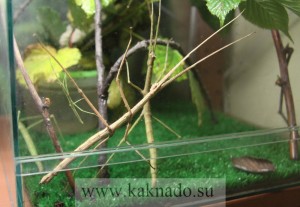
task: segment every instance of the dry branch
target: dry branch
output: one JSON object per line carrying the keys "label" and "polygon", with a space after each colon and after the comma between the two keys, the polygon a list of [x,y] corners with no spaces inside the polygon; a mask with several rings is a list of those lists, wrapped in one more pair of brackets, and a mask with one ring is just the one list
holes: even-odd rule
{"label": "dry branch", "polygon": [[[48,110],[50,105],[49,101],[50,100],[45,98],[44,100],[41,99],[36,90],[27,72],[22,59],[22,58],[16,41],[14,37],[14,51],[16,62],[23,76],[30,93],[38,110],[42,115],[48,133],[51,139],[57,153],[62,153],[63,151],[60,144],[54,128],[51,121],[49,112]],[[70,171],[65,171],[66,175],[71,188],[72,188],[73,192],[75,192],[75,184],[74,179]]]}
{"label": "dry branch", "polygon": [[[98,78],[97,79],[97,88],[98,102],[98,106],[99,112],[103,117],[106,121],[108,119],[107,110],[107,100],[102,97],[101,94],[102,89],[104,84],[105,72],[105,67],[103,62],[102,39],[102,17],[101,19],[102,11],[102,5],[101,0],[95,0],[95,14],[94,18],[95,26],[95,55],[97,71]],[[107,155],[105,154],[101,154],[103,155],[99,155],[98,161],[99,165],[101,165],[105,164],[107,160]],[[98,173],[98,177],[105,178],[109,178],[108,169],[106,168],[102,170],[101,171],[99,175]],[[100,130],[107,126],[106,124],[101,121],[99,121],[99,128]],[[106,146],[106,142],[103,142],[100,146],[99,144],[99,149],[105,148]]]}
{"label": "dry branch", "polygon": [[[94,20],[95,18],[95,55],[97,70],[97,74],[98,76],[97,83],[98,103],[99,111],[103,118],[107,120],[107,105],[106,100],[101,97],[101,93],[104,83],[105,73],[104,75],[105,69],[103,62],[102,39],[102,27],[101,12],[102,8],[101,1],[99,0],[95,0],[95,4],[96,8],[95,15]],[[102,129],[107,126],[104,123],[100,122],[99,124],[99,128]]]}
{"label": "dry branch", "polygon": [[290,55],[287,51],[283,46],[281,38],[278,30],[272,30],[272,35],[278,58],[280,70],[280,78],[279,80],[283,95],[284,95],[287,114],[287,116],[288,126],[292,128],[293,129],[290,134],[290,158],[294,160],[298,160],[298,144],[299,134],[297,130],[293,128],[297,126],[296,120],[296,116],[293,98],[293,96],[290,83],[288,69],[288,63],[290,59],[291,53]]}

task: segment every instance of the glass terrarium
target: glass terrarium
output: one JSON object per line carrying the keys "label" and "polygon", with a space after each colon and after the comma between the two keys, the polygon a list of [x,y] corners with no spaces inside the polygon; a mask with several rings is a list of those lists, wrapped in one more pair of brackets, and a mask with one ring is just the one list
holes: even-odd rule
{"label": "glass terrarium", "polygon": [[[16,0],[6,3],[15,13],[8,15],[8,27],[13,30],[14,37],[10,32],[10,49],[6,52],[15,59],[15,71],[11,72],[16,100],[13,104],[14,123],[18,132],[14,136],[17,181],[22,181],[22,201],[18,205],[31,206],[186,206],[205,205],[217,203],[221,206],[228,200],[299,185],[298,135],[297,117],[299,97],[296,90],[298,73],[295,69],[297,62],[292,56],[294,46],[296,54],[300,10],[296,6],[277,3],[284,15],[277,15],[277,9],[272,12],[283,24],[272,24],[269,19],[253,18],[253,12],[269,12],[264,10],[248,9],[254,8],[250,0],[225,7],[220,6],[220,1],[174,0],[155,1],[109,0],[23,1]],[[267,2],[255,1],[254,6],[258,7]],[[283,43],[291,42],[291,46],[283,47]],[[290,28],[286,25],[290,16]]]}

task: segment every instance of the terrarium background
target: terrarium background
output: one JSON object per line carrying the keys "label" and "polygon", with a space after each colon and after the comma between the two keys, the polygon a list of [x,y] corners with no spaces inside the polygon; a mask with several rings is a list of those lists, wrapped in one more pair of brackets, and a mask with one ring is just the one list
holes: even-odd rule
{"label": "terrarium background", "polygon": [[[184,125],[188,125],[193,128],[183,127],[183,135],[188,136],[189,134],[195,136],[208,135],[212,132],[227,133],[237,131],[244,131],[257,129],[261,127],[273,128],[282,127],[286,125],[277,113],[278,107],[280,90],[274,83],[279,73],[275,50],[273,46],[270,31],[262,30],[252,26],[241,18],[233,24],[232,31],[224,36],[220,35],[192,58],[197,59],[203,55],[242,34],[255,30],[256,34],[251,38],[212,58],[197,68],[198,73],[202,79],[213,103],[214,109],[220,112],[224,112],[234,116],[239,120],[247,121],[248,125],[242,122],[241,129],[233,128],[239,124],[234,120],[232,125],[225,126],[221,123],[228,121],[228,117],[220,119],[221,125],[211,126],[209,115],[204,119],[202,128],[197,129],[196,116],[190,120],[182,120]],[[190,9],[188,1],[170,0],[170,6],[176,18],[166,22],[170,25],[172,37],[181,43],[186,50],[190,49],[188,40],[189,34],[185,31],[189,31]],[[217,174],[216,169],[212,167],[212,163],[218,163],[221,168],[225,166],[230,171],[238,174],[230,178],[238,177],[238,185],[241,179],[250,178],[243,185],[252,179],[256,181],[267,177],[258,175],[257,177],[235,171],[230,164],[231,156],[249,154],[248,148],[246,152],[237,150],[217,161],[213,157],[211,163],[206,163],[207,166],[201,166],[202,158],[196,158],[191,172],[201,173],[197,176],[203,177],[207,174],[201,174],[202,168],[210,169]],[[297,90],[299,83],[298,79],[300,72],[297,67],[299,42],[299,32],[295,29],[300,26],[299,20],[295,18],[292,22],[291,33],[294,39],[295,52],[291,60],[290,67],[291,82],[294,92],[296,111],[300,111],[300,96]],[[31,33],[36,25],[33,13],[25,12],[20,22],[16,22],[15,29],[16,37],[23,49],[32,40]],[[50,189],[57,189],[55,183],[47,189],[43,186],[38,186],[40,177],[30,176],[26,182],[28,190],[36,189],[35,191],[28,193],[36,199],[49,197],[54,198],[58,193]],[[180,83],[157,97],[158,103],[162,100],[172,102],[177,100],[190,98],[187,83]],[[138,165],[142,171],[141,175],[147,175],[148,165],[142,162],[110,167],[113,176],[136,176],[136,174],[131,174]],[[193,115],[193,106],[179,102],[174,111],[179,111],[178,115],[164,113],[171,110],[172,106],[163,108],[161,115],[166,121],[171,120],[170,125],[176,126],[179,117],[183,117],[188,110]],[[270,159],[278,164],[283,155],[284,164],[280,167],[280,173],[285,168],[293,171],[293,175],[297,173],[299,163],[293,163],[288,160],[288,150],[287,145],[279,149],[283,154],[276,153],[279,157],[275,158],[270,155]],[[194,30],[197,40],[193,41],[194,45],[209,35],[212,31],[207,24],[198,17]],[[71,151],[93,132],[87,134],[75,136],[66,136],[62,142],[67,142],[66,151]],[[164,176],[175,176],[174,168],[190,169],[191,165],[184,165],[186,157],[177,159],[177,164],[173,165]],[[44,153],[51,153],[52,147],[47,140],[44,144],[40,141],[48,138],[37,135],[35,142],[45,149]],[[59,185],[65,185],[63,174],[55,178]],[[95,172],[87,173],[79,169],[78,176],[92,176]],[[35,6],[43,3],[36,1],[29,7],[27,11],[35,11]],[[58,199],[72,199],[66,196],[66,191],[62,191]],[[27,156],[26,148],[21,139],[21,151]],[[109,144],[111,148],[116,145],[115,139]],[[203,127],[208,129],[208,134],[202,133]],[[49,4],[57,5],[57,1],[49,1]],[[122,137],[122,130],[114,136]],[[270,178],[280,179],[276,174]],[[162,163],[170,162],[174,159],[167,161],[158,161]],[[199,130],[200,134],[191,133]],[[263,151],[257,150],[254,154]],[[193,177],[194,174],[185,174]],[[58,8],[64,8],[61,4]],[[166,138],[166,134],[160,137]],[[183,107],[189,106],[187,110]],[[160,110],[159,105],[156,110]],[[220,157],[224,152],[220,152]],[[225,175],[220,172],[220,176]],[[29,184],[29,180],[34,181]],[[78,143],[73,142],[76,139]]]}

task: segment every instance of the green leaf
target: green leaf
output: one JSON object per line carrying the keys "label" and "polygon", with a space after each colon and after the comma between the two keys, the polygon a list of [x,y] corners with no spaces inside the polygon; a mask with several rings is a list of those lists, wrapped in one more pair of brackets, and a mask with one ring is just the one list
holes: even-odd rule
{"label": "green leaf", "polygon": [[[216,30],[220,28],[220,21],[218,17],[214,15],[213,16],[206,6],[206,2],[201,0],[190,0],[192,5],[197,7],[199,13],[204,21],[214,30]],[[226,16],[224,24],[225,24],[234,18],[234,10],[231,10]],[[231,30],[230,29],[231,25],[227,26],[229,27],[223,28],[225,29],[221,31],[227,33]]]}
{"label": "green leaf", "polygon": [[[77,6],[80,6],[87,16],[91,16],[95,14],[95,0],[74,0]],[[101,0],[102,6],[104,8],[112,4],[115,0]]]}
{"label": "green leaf", "polygon": [[68,16],[69,20],[74,28],[78,28],[83,31],[89,31],[94,20],[92,15],[88,15],[83,9],[81,5],[82,5],[82,0],[76,0],[76,2],[73,0],[68,0],[68,5],[69,11]]}
{"label": "green leaf", "polygon": [[82,9],[88,17],[94,15],[95,11],[95,1],[93,0],[75,0],[76,5],[81,7]]}
{"label": "green leaf", "polygon": [[[54,82],[57,78],[57,73],[61,72],[62,68],[51,57],[40,45],[31,45],[26,49],[24,63],[28,73],[31,79],[34,84],[38,83],[38,82],[46,84],[49,82]],[[61,65],[65,68],[78,64],[81,57],[80,51],[76,48],[63,48],[57,51],[52,47],[46,46],[52,55],[59,61]],[[17,75],[17,79],[20,84],[25,85],[25,82],[19,70],[18,69]]]}
{"label": "green leaf", "polygon": [[219,18],[221,26],[223,25],[226,17],[228,13],[232,10],[236,9],[239,5],[241,1],[242,0],[205,0],[207,1],[207,5],[206,3],[208,9],[211,13]]}
{"label": "green leaf", "polygon": [[188,73],[190,89],[191,91],[192,101],[196,108],[198,117],[198,125],[200,126],[202,123],[202,115],[204,111],[205,108],[204,99],[200,89],[198,81],[194,75],[190,70]]}
{"label": "green leaf", "polygon": [[247,20],[260,27],[267,29],[277,29],[281,31],[291,39],[291,38],[288,31],[288,26],[289,18],[286,9],[280,4],[273,0],[247,0],[246,2],[242,2],[240,5],[240,9],[246,11],[242,14]]}
{"label": "green leaf", "polygon": [[113,3],[114,3],[115,0],[101,0],[102,6],[102,7],[106,7]]}
{"label": "green leaf", "polygon": [[[111,84],[108,91],[110,92],[108,94],[107,107],[111,110],[110,117],[113,120],[120,117],[120,116],[124,114],[127,110],[121,96],[119,87],[118,86],[116,82],[116,79],[114,79]],[[136,96],[135,89],[127,82],[127,78],[125,73],[121,73],[120,80],[121,87],[128,103],[131,108],[136,102]]]}
{"label": "green leaf", "polygon": [[300,17],[300,1],[298,0],[276,0],[278,3],[284,6],[289,9],[293,12]]}
{"label": "green leaf", "polygon": [[[155,81],[160,78],[167,73],[183,58],[179,52],[175,50],[169,48],[165,46],[157,45],[155,51],[156,58],[153,67],[153,74],[152,78],[155,79],[152,81]],[[179,73],[179,72],[183,70],[184,66],[183,62],[182,65],[178,67],[174,73],[173,73],[172,77]],[[183,75],[177,78],[176,81],[181,81],[187,79],[187,75],[183,73]]]}
{"label": "green leaf", "polygon": [[48,39],[50,43],[56,46],[58,46],[59,39],[61,35],[64,31],[66,27],[66,25],[61,19],[59,13],[51,8],[47,7],[42,7],[44,8],[40,8],[38,12],[38,19],[42,26],[44,30],[44,32],[43,34],[47,35],[46,39]]}

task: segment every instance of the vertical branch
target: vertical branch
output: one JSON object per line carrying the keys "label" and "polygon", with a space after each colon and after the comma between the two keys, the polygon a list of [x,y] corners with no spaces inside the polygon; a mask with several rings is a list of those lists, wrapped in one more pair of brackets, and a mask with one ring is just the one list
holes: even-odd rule
{"label": "vertical branch", "polygon": [[[279,84],[282,89],[284,95],[287,114],[287,118],[289,127],[293,128],[293,127],[297,126],[296,119],[295,109],[294,104],[292,91],[289,78],[288,68],[288,64],[290,57],[288,53],[286,48],[284,48],[278,30],[272,30],[272,35],[278,58],[280,70],[280,76],[279,80],[280,84]],[[298,159],[298,145],[297,141],[299,138],[299,134],[297,130],[293,129],[293,130],[290,135],[290,158],[294,160]]]}
{"label": "vertical branch", "polygon": [[[107,105],[106,101],[102,97],[101,91],[103,86],[105,76],[104,78],[105,67],[103,63],[102,39],[102,22],[101,18],[102,8],[101,1],[99,0],[95,0],[96,9],[95,14],[95,50],[96,64],[98,76],[97,84],[98,100],[98,105],[100,114],[107,120]],[[105,127],[103,123],[99,122],[99,128],[102,129]]]}
{"label": "vertical branch", "polygon": [[[161,1],[159,1],[159,14],[157,23],[156,27],[156,31],[154,31],[154,9],[153,2],[151,2],[150,15],[151,26],[150,37],[149,50],[147,64],[147,70],[144,88],[143,93],[144,97],[145,95],[150,92],[153,69],[153,65],[155,60],[155,50],[158,33],[160,18],[161,5]],[[147,141],[150,144],[154,142],[154,137],[152,123],[152,119],[150,102],[148,101],[144,106],[143,108],[146,133]],[[152,183],[153,188],[156,184],[157,180],[157,161],[156,163],[157,155],[157,149],[155,148],[151,148],[149,149],[150,159],[150,166],[151,164],[150,170],[152,182]]]}
{"label": "vertical branch", "polygon": [[[62,148],[60,144],[54,128],[51,121],[49,112],[48,110],[50,106],[50,100],[49,98],[45,98],[42,100],[39,96],[29,76],[26,71],[20,52],[15,39],[14,40],[14,52],[17,64],[21,72],[28,87],[30,93],[38,110],[42,115],[48,133],[51,139],[57,153],[61,153],[63,152]],[[74,179],[70,171],[65,171],[70,186],[72,189],[74,193],[75,191],[75,184]]]}
{"label": "vertical branch", "polygon": [[[94,20],[95,22],[95,50],[96,64],[98,77],[97,82],[98,105],[99,111],[102,116],[106,121],[108,119],[107,112],[107,98],[102,94],[102,90],[104,83],[105,73],[104,75],[105,69],[103,62],[102,40],[102,21],[101,17],[102,11],[102,7],[101,0],[95,0],[95,5],[96,7]],[[100,177],[105,178],[109,176],[108,173],[107,167],[103,168],[98,175]],[[107,160],[107,156],[104,154],[99,156],[98,161],[100,165],[105,164]],[[99,121],[99,128],[100,130],[107,126],[102,123],[104,122]],[[104,143],[99,146],[99,148],[105,148],[106,146],[106,142],[102,142]]]}

